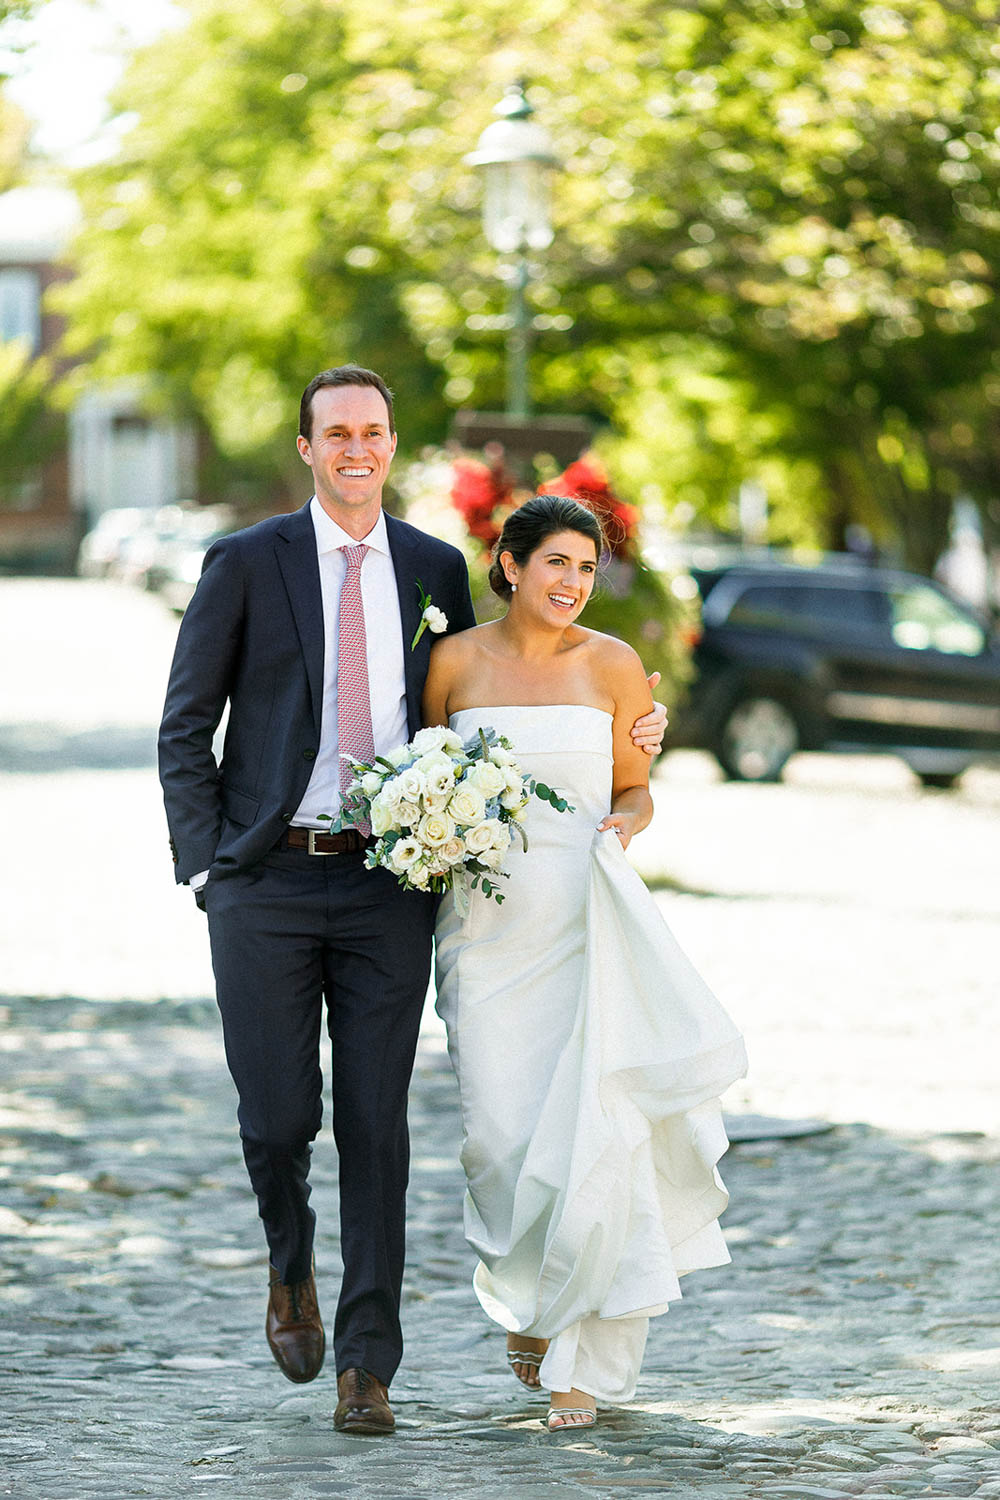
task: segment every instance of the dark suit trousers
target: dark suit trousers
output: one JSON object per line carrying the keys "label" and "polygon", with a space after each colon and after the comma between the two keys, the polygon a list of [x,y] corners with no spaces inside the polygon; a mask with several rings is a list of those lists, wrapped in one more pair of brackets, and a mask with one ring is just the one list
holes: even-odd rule
{"label": "dark suit trousers", "polygon": [[274,852],[247,872],[209,880],[205,896],[228,1065],[237,1087],[244,1153],[272,1258],[284,1282],[295,1283],[310,1274],[315,1216],[308,1205],[310,1148],[322,1125],[322,1079],[319,1051],[324,997],[332,1049],[333,1126],[340,1162],[341,1247],[344,1270],[334,1332],[337,1371],[362,1366],[388,1385],[402,1356],[399,1304],[404,1257],[405,1201],[409,1162],[406,1102],[430,962],[435,900],[421,893],[402,892],[389,872],[366,870],[359,855],[310,856],[304,851]]}

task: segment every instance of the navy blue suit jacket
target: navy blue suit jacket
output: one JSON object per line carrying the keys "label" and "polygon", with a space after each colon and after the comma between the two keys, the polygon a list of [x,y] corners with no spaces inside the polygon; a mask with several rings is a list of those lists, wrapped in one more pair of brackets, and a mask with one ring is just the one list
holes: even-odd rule
{"label": "navy blue suit jacket", "polygon": [[[200,582],[181,623],[159,737],[159,766],[178,882],[208,868],[214,878],[253,866],[275,845],[303,798],[320,740],[324,659],[324,623],[315,532],[308,504],[295,513],[274,517],[217,541],[207,553]],[[409,647],[421,619],[418,580],[448,617],[450,633],[475,624],[465,560],[457,549],[387,515],[387,531],[400,605],[409,734],[420,727],[421,698],[434,635],[425,631],[415,651]],[[221,764],[214,761],[213,738],[228,701],[229,715]]]}

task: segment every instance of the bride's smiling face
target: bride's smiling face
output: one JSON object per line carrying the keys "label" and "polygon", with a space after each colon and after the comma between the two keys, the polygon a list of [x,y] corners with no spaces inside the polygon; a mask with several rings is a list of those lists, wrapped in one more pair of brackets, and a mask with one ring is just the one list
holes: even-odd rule
{"label": "bride's smiling face", "polygon": [[508,580],[517,587],[509,607],[520,615],[530,614],[547,627],[564,626],[574,621],[590,597],[595,581],[598,560],[595,544],[591,538],[571,529],[548,536],[531,554],[525,563],[518,565],[510,552],[503,552],[500,560]]}

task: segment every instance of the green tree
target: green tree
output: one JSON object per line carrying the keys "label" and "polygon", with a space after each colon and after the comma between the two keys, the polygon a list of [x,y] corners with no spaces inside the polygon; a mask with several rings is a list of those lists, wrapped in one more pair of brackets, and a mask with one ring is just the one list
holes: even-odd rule
{"label": "green tree", "polygon": [[955,492],[993,495],[997,317],[993,268],[1000,162],[1000,50],[993,0],[909,0],[855,7],[829,0],[712,0],[656,7],[647,0],[533,0],[527,10],[487,0],[473,8],[448,0],[401,8],[359,0],[188,0],[190,23],[138,56],[118,100],[137,117],[118,161],[93,169],[81,184],[90,226],[79,244],[80,278],[66,293],[76,351],[94,350],[92,373],[159,372],[162,400],[201,416],[227,457],[265,472],[298,473],[287,436],[300,387],[314,368],[349,357],[386,369],[403,394],[404,437],[414,444],[441,433],[450,406],[501,404],[503,291],[479,228],[477,182],[463,161],[504,85],[521,71],[565,161],[555,185],[556,239],[531,293],[537,333],[532,376],[541,405],[608,418],[629,485],[659,484],[666,500],[720,515],[742,477],[767,477],[777,537],[835,541],[852,519],[903,541],[909,558],[927,568],[938,552]]}
{"label": "green tree", "polygon": [[44,4],[46,0],[0,0],[0,24],[9,20],[19,20],[26,19],[31,13],[39,8],[40,4]]}

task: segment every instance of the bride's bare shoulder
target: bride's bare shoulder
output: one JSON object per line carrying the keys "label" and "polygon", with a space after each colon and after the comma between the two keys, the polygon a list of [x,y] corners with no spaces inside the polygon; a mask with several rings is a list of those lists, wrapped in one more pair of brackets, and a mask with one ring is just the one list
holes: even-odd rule
{"label": "bride's bare shoulder", "polygon": [[631,665],[641,665],[641,661],[636,651],[624,641],[617,637],[595,630],[579,627],[584,638],[582,643],[598,666],[614,670],[620,670]]}
{"label": "bride's bare shoulder", "polygon": [[627,643],[618,638],[598,631],[588,630],[585,644],[595,677],[617,699],[621,691],[641,690],[647,686],[645,669],[637,652]]}
{"label": "bride's bare shoulder", "polygon": [[432,663],[447,666],[459,665],[485,648],[491,627],[489,623],[474,626],[462,631],[441,636],[434,642],[431,657]]}

